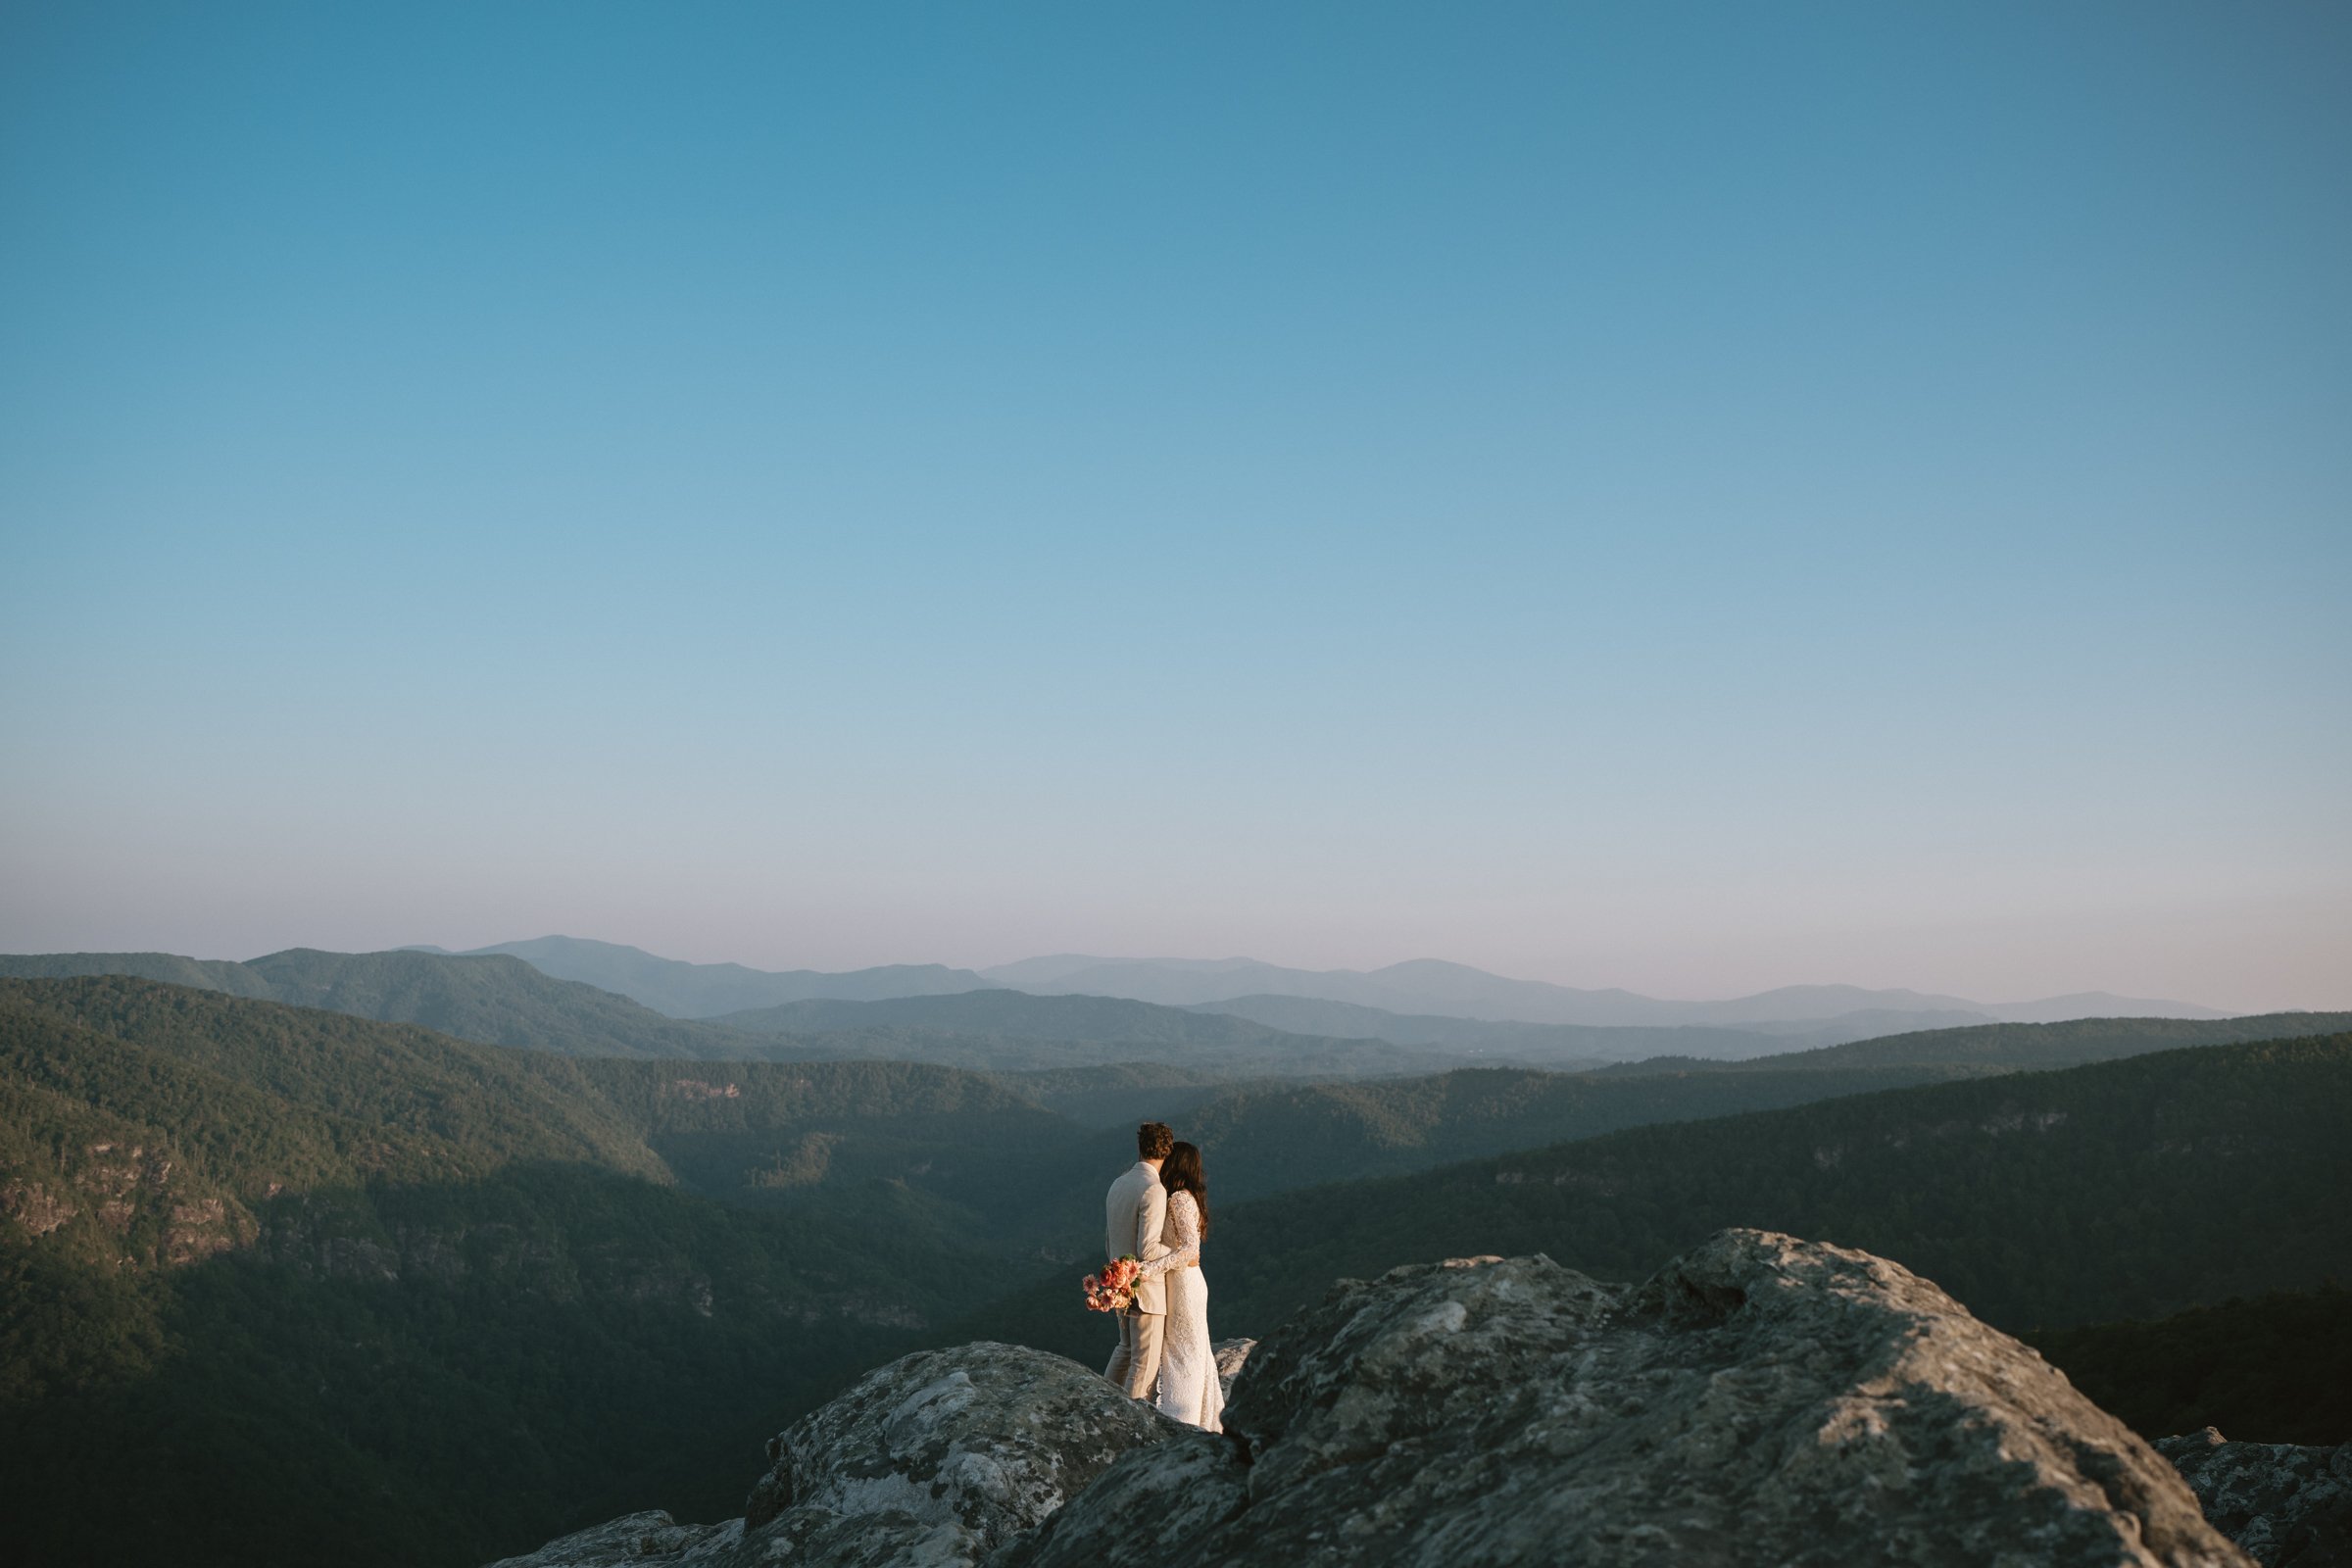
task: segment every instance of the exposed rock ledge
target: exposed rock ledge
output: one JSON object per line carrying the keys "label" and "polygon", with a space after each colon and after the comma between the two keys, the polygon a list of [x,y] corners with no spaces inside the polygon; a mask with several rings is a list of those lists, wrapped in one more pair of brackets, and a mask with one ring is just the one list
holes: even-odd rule
{"label": "exposed rock ledge", "polygon": [[741,1521],[681,1527],[660,1513],[634,1515],[560,1541],[499,1568],[818,1564],[855,1568],[1073,1568],[1111,1560],[1185,1565],[1644,1563],[2250,1565],[2211,1525],[2176,1469],[2027,1348],[1979,1323],[1936,1288],[1873,1255],[1753,1231],[1726,1231],[1634,1289],[1606,1288],[1539,1256],[1404,1266],[1373,1282],[1345,1281],[1258,1347],[1235,1384],[1226,1438],[1173,1426],[1070,1361],[1014,1347],[981,1344],[894,1362],[779,1437]]}
{"label": "exposed rock ledge", "polygon": [[2208,1521],[2233,1540],[2265,1568],[2352,1568],[2352,1441],[2333,1447],[2229,1441],[2209,1426],[2198,1434],[2160,1440],[2154,1446],[2177,1465],[2201,1502]]}

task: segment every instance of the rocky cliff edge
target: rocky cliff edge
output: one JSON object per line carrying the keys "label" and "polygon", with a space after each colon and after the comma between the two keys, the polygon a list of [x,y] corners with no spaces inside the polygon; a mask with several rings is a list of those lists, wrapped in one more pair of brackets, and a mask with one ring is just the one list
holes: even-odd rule
{"label": "rocky cliff edge", "polygon": [[2034,1352],[1978,1322],[1935,1286],[1877,1256],[1768,1233],[1727,1230],[1635,1288],[1603,1286],[1541,1257],[1460,1259],[1395,1269],[1375,1282],[1345,1281],[1260,1345],[1234,1383],[1224,1437],[1174,1426],[1069,1360],[1015,1347],[982,1343],[893,1362],[779,1436],[740,1521],[684,1527],[658,1513],[633,1515],[559,1541],[497,1568],[734,1568],[771,1562],[863,1568],[1074,1568],[1117,1559],[1176,1568],[1363,1564],[2013,1564],[2249,1568],[2251,1560],[2209,1525],[2175,1466],[2079,1394]]}

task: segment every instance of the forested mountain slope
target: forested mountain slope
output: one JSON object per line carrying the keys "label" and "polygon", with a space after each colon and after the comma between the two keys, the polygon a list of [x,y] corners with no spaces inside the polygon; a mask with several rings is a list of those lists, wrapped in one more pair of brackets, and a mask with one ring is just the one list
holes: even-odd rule
{"label": "forested mountain slope", "polygon": [[745,1043],[708,1025],[672,1020],[621,996],[546,975],[521,960],[506,956],[458,957],[410,953],[344,955],[297,949],[252,960],[248,967],[270,983],[273,1000],[385,1021],[411,1022],[466,1040],[578,1055],[714,1057],[738,1054]]}
{"label": "forested mountain slope", "polygon": [[1506,977],[1442,959],[1412,959],[1369,971],[1294,969],[1248,959],[1109,958],[1065,954],[1002,965],[981,972],[989,979],[1030,991],[1124,997],[1176,1005],[1194,1005],[1252,997],[1277,996],[1338,1002],[1396,1013],[1548,1024],[1745,1027],[1760,1025],[1821,1022],[1867,1010],[2032,1021],[2105,1015],[2215,1017],[2214,1009],[2165,1001],[2087,993],[2014,1004],[1987,1004],[1902,989],[1876,990],[1847,985],[1796,985],[1722,1001],[1667,1001],[1618,989],[1587,990]]}
{"label": "forested mountain slope", "polygon": [[2187,1310],[2163,1319],[2095,1324],[2028,1334],[2026,1338],[2091,1398],[2150,1439],[2191,1433],[2215,1425],[2232,1442],[2333,1446],[2352,1441],[2352,1291],[2331,1281],[2310,1290],[2275,1292]]}
{"label": "forested mountain slope", "polygon": [[1239,1085],[1184,1112],[1180,1132],[1209,1154],[1220,1192],[1239,1200],[1298,1187],[1428,1168],[1471,1157],[1587,1138],[1629,1127],[1725,1116],[1975,1075],[1970,1069],[1923,1063],[1907,1067],[1830,1069],[1809,1073],[1663,1073],[1624,1078],[1508,1068],[1472,1068],[1429,1076],[1351,1083]]}
{"label": "forested mountain slope", "polygon": [[62,953],[38,955],[0,955],[0,978],[65,978],[103,975],[121,975],[259,999],[274,1000],[271,984],[239,961],[196,958],[162,953]]}
{"label": "forested mountain slope", "polygon": [[1541,1024],[1451,1017],[1435,1014],[1401,1014],[1367,1005],[1302,997],[1263,994],[1189,1005],[1186,1010],[1239,1017],[1293,1033],[1329,1037],[1381,1039],[1398,1044],[1441,1047],[1460,1055],[1563,1070],[1669,1054],[1733,1058],[1790,1048],[1787,1040],[1757,1031],[1694,1027]]}
{"label": "forested mountain slope", "polygon": [[1379,1042],[1309,1039],[1238,1020],[1100,997],[1038,997],[1003,990],[863,1002],[822,999],[758,1010],[718,1022],[678,1020],[593,986],[548,976],[516,956],[445,955],[416,950],[356,955],[291,950],[243,963],[154,955],[88,954],[0,956],[0,976],[131,975],[388,1021],[416,1023],[463,1039],[574,1055],[716,1060],[902,1060],[991,1071],[1069,1069],[1165,1060],[1228,1078],[1350,1077],[1436,1070],[1454,1063],[1445,1053]]}
{"label": "forested mountain slope", "polygon": [[1373,1040],[1341,1040],[1294,1035],[1238,1019],[1115,999],[990,991],[955,996],[909,998],[871,1003],[814,1001],[728,1016],[711,1022],[774,1043],[754,1047],[754,1053],[780,1059],[886,1059],[916,1060],[1002,1073],[1059,1072],[1151,1065],[1228,1079],[1343,1079],[1443,1070],[1458,1059],[1448,1052]]}
{"label": "forested mountain slope", "polygon": [[[475,1563],[653,1496],[689,1513],[732,1506],[734,1471],[771,1426],[970,1302],[977,1281],[1019,1281],[1016,1252],[984,1249],[967,1196],[1019,1186],[991,1178],[1017,1153],[1038,1170],[1078,1131],[989,1079],[915,1065],[593,1062],[455,1041],[423,1030],[122,978],[0,982],[0,1467],[13,1547],[38,1561]],[[138,1508],[116,1507],[122,1476],[140,1476]]]}
{"label": "forested mountain slope", "polygon": [[2223,1043],[2352,1028],[2352,1015],[2284,1014],[2238,1020],[2097,1020],[1934,1031],[1734,1064],[1666,1058],[1573,1075],[1513,1068],[1474,1068],[1424,1076],[1333,1082],[1237,1084],[1183,1105],[1180,1132],[1211,1153],[1220,1192],[1239,1200],[1302,1186],[1429,1168],[1466,1158],[1584,1139],[1626,1128],[1735,1115],[1892,1089],[2118,1058],[2190,1044]]}
{"label": "forested mountain slope", "polygon": [[728,1031],[666,1017],[620,996],[547,975],[516,957],[460,956],[413,951],[346,955],[297,948],[245,962],[188,959],[167,955],[81,954],[0,956],[0,977],[126,975],[325,1009],[378,1021],[415,1023],[461,1039],[577,1055],[717,1057],[741,1054],[759,1045]]}
{"label": "forested mountain slope", "polygon": [[[686,1062],[566,1056],[466,1043],[426,1030],[116,977],[47,982],[1,982],[15,1082],[55,1092],[77,1104],[225,1139],[257,1188],[291,1179],[255,1163],[268,1140],[292,1138],[307,1151],[303,1183],[475,1174],[522,1160],[582,1162],[740,1201],[770,1204],[877,1181],[900,1181],[948,1203],[977,1192],[990,1174],[1024,1192],[1016,1167],[1055,1168],[1056,1151],[1084,1148],[1090,1135],[999,1079],[944,1067],[904,1062]],[[240,1121],[224,1109],[258,1095],[271,1107]],[[340,1118],[331,1137],[317,1118]]]}
{"label": "forested mountain slope", "polygon": [[[1388,1179],[1341,1182],[1215,1208],[1211,1267],[1219,1335],[1259,1335],[1337,1277],[1370,1277],[1396,1263],[1445,1255],[1540,1251],[1598,1277],[1635,1278],[1722,1226],[1754,1226],[1820,1238],[1887,1255],[1935,1280],[1991,1322],[2014,1330],[2161,1314],[2259,1291],[2306,1287],[2352,1267],[2352,1034],[2168,1052],[2047,1073],[2018,1073],[1837,1099],[1788,1109],[1659,1125]],[[1050,1282],[956,1326],[952,1333],[1010,1338],[1070,1353],[1097,1354],[1101,1333],[1073,1316],[1061,1282]],[[1212,1199],[1227,1163],[1209,1155]]]}
{"label": "forested mountain slope", "polygon": [[2045,1070],[2183,1048],[2334,1034],[2352,1030],[2352,1013],[2288,1012],[2229,1018],[2101,1017],[2042,1023],[1999,1023],[1959,1028],[1921,1030],[1734,1062],[1669,1056],[1617,1064],[1600,1070],[1612,1076],[1733,1071],[1801,1072],[1931,1065],[1946,1069],[1979,1068],[1989,1071]]}
{"label": "forested mountain slope", "polygon": [[974,972],[936,964],[895,964],[843,972],[760,970],[733,963],[696,963],[661,957],[633,947],[559,935],[470,950],[469,955],[511,955],[554,977],[588,984],[628,998],[673,1018],[700,1018],[811,998],[861,1000],[968,991],[992,984]]}
{"label": "forested mountain slope", "polygon": [[1311,1278],[1363,1273],[1439,1250],[1478,1252],[1547,1251],[1563,1263],[1609,1277],[1632,1277],[1723,1225],[1749,1225],[1820,1238],[1887,1255],[1940,1283],[1985,1319],[2014,1329],[2158,1314],[2255,1291],[2307,1285],[2352,1267],[2352,1034],[2171,1052],[2082,1067],[1896,1091],[1718,1120],[1649,1127],[1395,1180],[1296,1193],[1237,1211],[1226,1282],[1244,1320],[1231,1333],[1295,1306]]}
{"label": "forested mountain slope", "polygon": [[[1097,1359],[1103,1323],[1076,1308],[1072,1281],[1098,1245],[1101,1189],[1132,1156],[1131,1127],[1081,1128],[1036,1102],[1059,1094],[1197,1095],[1197,1071],[1138,1065],[1021,1081],[910,1062],[593,1059],[467,1043],[416,1027],[117,977],[0,982],[0,1458],[14,1537],[38,1558],[165,1557],[182,1563],[477,1561],[631,1506],[712,1513],[738,1500],[707,1490],[779,1418],[927,1335],[1021,1337]],[[2273,1286],[2305,1286],[2344,1263],[2346,1038],[2169,1053],[2080,1069],[1865,1094],[1907,1075],[2008,1073],[1997,1061],[1602,1077],[1480,1070],[1379,1083],[1246,1087],[1167,1116],[1210,1151],[1218,1333],[1260,1331],[1331,1277],[1429,1255],[1540,1249],[1593,1272],[1631,1274],[1724,1223],[1764,1223],[1868,1247],[1913,1265],[2011,1326],[2142,1315]],[[1475,1163],[1234,1201],[1250,1194],[1663,1115],[1682,1120]],[[109,1506],[125,1469],[145,1477],[142,1511]],[[1754,1115],[1721,1113],[1825,1094],[1851,1097]],[[957,1322],[996,1291],[1011,1295],[986,1323]]]}

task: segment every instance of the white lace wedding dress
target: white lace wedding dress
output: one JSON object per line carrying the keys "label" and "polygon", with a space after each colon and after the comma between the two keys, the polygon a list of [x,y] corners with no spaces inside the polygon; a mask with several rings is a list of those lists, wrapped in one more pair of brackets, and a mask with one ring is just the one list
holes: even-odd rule
{"label": "white lace wedding dress", "polygon": [[1157,1407],[1175,1420],[1220,1433],[1223,1401],[1216,1362],[1207,1326],[1207,1289],[1204,1272],[1198,1265],[1201,1250],[1200,1210],[1192,1194],[1181,1190],[1170,1194],[1164,1237],[1172,1251],[1146,1266],[1162,1274],[1166,1285],[1166,1312]]}

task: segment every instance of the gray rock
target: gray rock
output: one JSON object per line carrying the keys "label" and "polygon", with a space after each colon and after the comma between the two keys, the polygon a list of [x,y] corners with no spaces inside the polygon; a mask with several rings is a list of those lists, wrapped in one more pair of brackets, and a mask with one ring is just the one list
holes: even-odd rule
{"label": "gray rock", "polygon": [[2334,1446],[2230,1442],[2209,1426],[2197,1434],[2159,1440],[2154,1447],[2177,1466],[2203,1506],[2206,1519],[2267,1568],[2352,1568],[2352,1442]]}
{"label": "gray rock", "polygon": [[756,1485],[746,1505],[746,1538],[787,1535],[796,1543],[796,1561],[857,1563],[970,1563],[1050,1517],[1124,1452],[1165,1441],[1179,1429],[1074,1361],[1024,1348],[984,1342],[906,1357],[875,1373],[773,1441],[771,1470]]}
{"label": "gray rock", "polygon": [[[499,1568],[738,1568],[774,1563],[851,1568],[1088,1568],[1106,1560],[1175,1568],[1238,1565],[1772,1564],[2071,1565],[2249,1568],[2250,1560],[2206,1521],[2181,1475],[2025,1348],[1979,1323],[1934,1286],[1871,1255],[1752,1231],[1730,1231],[1632,1289],[1601,1286],[1540,1257],[1455,1259],[1340,1285],[1261,1346],[1220,1344],[1219,1371],[1233,1382],[1225,1436],[1180,1428],[1125,1397],[1091,1370],[1041,1352],[990,1343],[911,1356],[882,1369],[777,1438],[742,1521],[704,1527],[641,1513],[575,1535]],[[2329,1459],[2328,1477],[2352,1481],[2350,1447]]]}
{"label": "gray rock", "polygon": [[1230,1403],[1235,1380],[1259,1342],[1252,1339],[1237,1338],[1214,1343],[1213,1348],[1223,1398]]}
{"label": "gray rock", "polygon": [[611,1568],[716,1563],[730,1555],[729,1548],[741,1542],[741,1521],[721,1526],[679,1526],[666,1511],[649,1511],[626,1516],[553,1542],[531,1554],[504,1559],[490,1568]]}
{"label": "gray rock", "polygon": [[770,1442],[771,1468],[754,1485],[742,1519],[715,1526],[679,1526],[664,1513],[640,1513],[564,1539],[495,1568],[737,1568],[775,1563],[850,1568],[966,1568],[1042,1523],[1125,1451],[1166,1442],[1183,1430],[1075,1362],[1022,1347],[981,1343],[907,1357],[882,1368]]}
{"label": "gray rock", "polygon": [[1748,1230],[1723,1233],[1632,1291],[1606,1288],[1539,1256],[1405,1266],[1370,1283],[1344,1282],[1257,1348],[1225,1419],[1231,1439],[1187,1433],[1129,1453],[1038,1533],[1004,1549],[990,1568],[1069,1568],[1108,1560],[1183,1565],[1690,1563],[2244,1566],[2248,1559],[2208,1524],[2175,1469],[2027,1348],[1978,1322],[1936,1287],[1871,1255]]}

